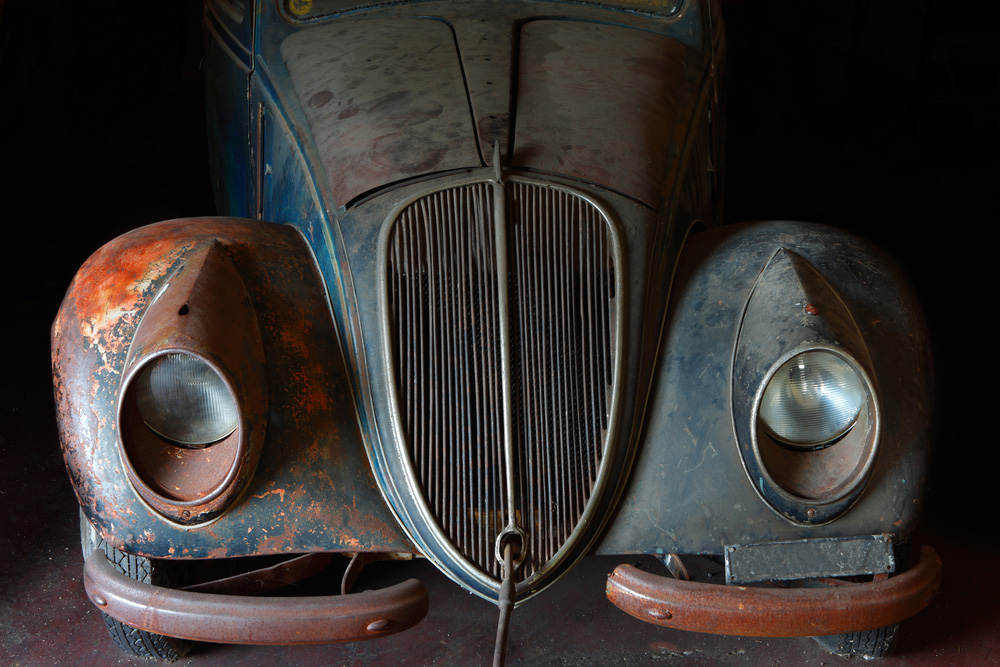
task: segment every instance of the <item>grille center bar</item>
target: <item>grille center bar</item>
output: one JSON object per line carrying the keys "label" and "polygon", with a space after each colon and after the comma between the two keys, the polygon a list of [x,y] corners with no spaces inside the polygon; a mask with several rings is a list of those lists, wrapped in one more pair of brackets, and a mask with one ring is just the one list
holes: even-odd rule
{"label": "grille center bar", "polygon": [[[506,209],[506,193],[502,182],[499,143],[495,141],[492,162],[495,176],[492,184],[494,199],[494,232],[496,251],[498,310],[500,317],[499,333],[502,365],[504,369],[511,369],[511,350],[509,324],[510,320],[509,305]],[[495,558],[504,565],[504,543],[516,535],[518,542],[514,569],[519,566],[526,554],[526,540],[523,532],[516,524],[515,498],[516,494],[515,479],[512,393],[510,372],[501,373],[504,446],[504,466],[506,497],[506,525],[495,541]],[[512,576],[513,572],[504,572],[505,577]]]}

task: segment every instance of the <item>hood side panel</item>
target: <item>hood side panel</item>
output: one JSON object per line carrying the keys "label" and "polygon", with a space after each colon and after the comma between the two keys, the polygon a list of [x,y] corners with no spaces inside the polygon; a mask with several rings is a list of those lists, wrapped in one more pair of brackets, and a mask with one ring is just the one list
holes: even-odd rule
{"label": "hood side panel", "polygon": [[668,146],[680,104],[680,93],[684,88],[687,47],[666,36],[619,26],[575,21],[542,20],[526,23],[520,31],[520,39],[513,165],[583,179],[626,194],[654,207],[659,203],[669,161],[664,146]]}
{"label": "hood side panel", "polygon": [[386,21],[345,20],[291,34],[281,45],[281,52],[321,156],[335,203],[340,207],[373,188],[425,173],[482,165],[453,31],[445,22],[422,19],[397,19]]}

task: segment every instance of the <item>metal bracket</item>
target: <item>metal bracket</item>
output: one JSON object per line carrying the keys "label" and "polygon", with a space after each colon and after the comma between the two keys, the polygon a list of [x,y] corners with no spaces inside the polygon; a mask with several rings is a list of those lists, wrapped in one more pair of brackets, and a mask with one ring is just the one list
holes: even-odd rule
{"label": "metal bracket", "polygon": [[661,559],[664,565],[675,579],[687,581],[691,579],[687,569],[677,554],[672,553],[662,554]]}

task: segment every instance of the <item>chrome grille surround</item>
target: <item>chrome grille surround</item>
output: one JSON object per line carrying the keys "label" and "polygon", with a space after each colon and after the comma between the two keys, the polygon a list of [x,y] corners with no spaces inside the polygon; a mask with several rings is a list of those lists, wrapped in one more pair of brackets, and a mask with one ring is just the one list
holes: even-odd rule
{"label": "chrome grille surround", "polygon": [[[520,600],[555,580],[549,576],[580,555],[604,518],[595,516],[609,477],[609,454],[614,446],[622,359],[624,286],[621,242],[611,216],[591,197],[558,185],[514,176],[503,179],[471,179],[429,192],[403,203],[388,218],[380,249],[384,335],[390,407],[395,442],[387,451],[399,457],[408,478],[400,487],[410,495],[422,525],[415,540],[446,573],[462,583],[475,580],[474,592],[486,597],[497,590],[503,573],[495,556],[498,535],[514,527],[524,535],[525,557],[516,574]],[[497,278],[506,272],[505,286]]]}

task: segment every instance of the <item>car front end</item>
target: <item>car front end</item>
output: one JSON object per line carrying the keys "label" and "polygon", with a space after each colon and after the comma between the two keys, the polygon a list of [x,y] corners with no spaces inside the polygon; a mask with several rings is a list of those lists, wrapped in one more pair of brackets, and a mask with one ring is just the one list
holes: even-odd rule
{"label": "car front end", "polygon": [[[258,3],[252,7],[220,0],[206,4],[206,80],[217,201],[226,218],[172,220],[128,233],[96,252],[75,278],[53,327],[53,361],[62,445],[86,524],[107,548],[93,550],[86,567],[88,595],[110,617],[150,634],[216,642],[293,643],[366,639],[409,628],[427,613],[427,596],[418,582],[352,595],[350,583],[370,559],[424,557],[464,589],[507,610],[543,592],[586,554],[654,554],[674,577],[622,567],[607,579],[610,601],[643,621],[697,631],[770,636],[836,635],[892,626],[927,605],[940,583],[940,561],[927,549],[907,568],[902,553],[920,512],[930,435],[932,369],[920,309],[897,265],[875,247],[836,229],[791,221],[717,228],[722,178],[724,38],[717,6],[711,3],[561,2]],[[225,562],[240,573],[169,586],[132,577],[102,556],[114,552],[162,565]],[[261,599],[250,594],[315,574],[334,553],[350,555],[341,595]],[[682,557],[713,556],[725,569],[725,586],[688,580]]]}

